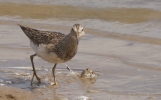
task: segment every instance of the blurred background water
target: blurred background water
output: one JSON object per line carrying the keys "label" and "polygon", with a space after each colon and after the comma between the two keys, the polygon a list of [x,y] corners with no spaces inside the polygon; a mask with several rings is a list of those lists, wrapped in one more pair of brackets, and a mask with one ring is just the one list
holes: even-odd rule
{"label": "blurred background water", "polygon": [[48,23],[64,25],[71,25],[79,20],[79,22],[83,24],[85,27],[98,29],[101,30],[111,32],[115,32],[123,34],[129,34],[143,36],[153,37],[157,38],[161,38],[161,28],[160,30],[161,23],[160,25],[161,19],[161,6],[160,8],[161,1],[157,0],[152,0],[154,1],[148,0],[102,0],[101,1],[95,0],[64,0],[44,0],[46,1],[40,0],[27,0],[29,1],[23,0],[0,0],[0,19],[9,20],[20,20],[21,18],[30,19],[35,19],[38,21],[42,22],[42,20],[45,20],[47,24]]}

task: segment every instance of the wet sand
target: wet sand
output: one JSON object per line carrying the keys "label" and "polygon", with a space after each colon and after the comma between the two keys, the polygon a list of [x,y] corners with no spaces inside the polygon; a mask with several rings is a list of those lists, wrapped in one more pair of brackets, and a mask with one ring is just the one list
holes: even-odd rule
{"label": "wet sand", "polygon": [[16,88],[5,86],[0,86],[0,100],[32,100],[36,99],[32,93],[28,91]]}
{"label": "wet sand", "polygon": [[[63,32],[67,34],[71,28],[72,24],[80,21],[73,20],[68,24],[65,22],[61,24],[57,22],[61,21],[59,19],[53,24],[49,20],[42,18],[38,19],[33,17],[26,17],[27,15],[19,14],[19,9],[23,6],[21,5],[17,5],[20,8],[16,8],[11,15],[5,11],[0,13],[1,14],[0,21],[0,94],[0,100],[54,100],[71,100],[78,96],[87,96],[93,100],[161,100],[161,80],[160,76],[161,66],[160,68],[161,54],[160,52],[161,48],[161,37],[156,38],[152,37],[136,35],[137,34],[120,34],[122,33],[104,31],[98,28],[85,27],[86,36],[82,38],[80,42],[78,52],[76,56],[70,61],[64,64],[58,64],[56,71],[56,75],[59,86],[56,88],[51,85],[53,81],[53,77],[51,71],[53,64],[43,61],[41,58],[35,57],[34,61],[38,75],[42,78],[42,83],[38,85],[36,79],[34,79],[34,84],[32,87],[30,84],[32,73],[32,69],[30,61],[29,56],[35,52],[30,48],[28,39],[19,27],[17,23],[38,29],[45,30],[59,31]],[[85,68],[93,69],[98,75],[96,81],[88,80],[84,82],[78,77]],[[128,19],[124,22],[124,15],[123,19],[111,19],[125,23],[133,24],[132,21],[136,23],[146,22],[148,19],[146,18],[155,19],[159,19],[151,16],[147,17],[144,16],[142,21],[136,22],[133,18],[130,22]],[[124,11],[130,15],[130,13],[125,9],[115,9],[113,10],[108,10],[111,12]],[[73,74],[67,70],[65,64],[66,64],[77,74]],[[66,16],[63,18],[77,18],[81,21],[83,19],[73,16]],[[88,15],[90,20],[92,15],[83,13],[83,14]],[[18,14],[22,17],[20,18],[14,15]],[[154,11],[153,10],[149,10],[148,14]],[[160,12],[158,11],[156,15],[159,16]],[[111,18],[118,15],[114,14]],[[6,7],[11,7],[16,5],[14,5]],[[31,8],[34,8],[31,4]]]}

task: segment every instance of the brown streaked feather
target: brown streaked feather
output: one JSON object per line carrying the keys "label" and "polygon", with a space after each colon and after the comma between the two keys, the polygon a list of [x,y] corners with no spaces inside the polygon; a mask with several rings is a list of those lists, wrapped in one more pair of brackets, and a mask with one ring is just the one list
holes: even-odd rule
{"label": "brown streaked feather", "polygon": [[55,44],[66,36],[66,35],[59,32],[44,31],[39,30],[27,27],[20,25],[19,25],[23,31],[27,36],[35,45],[39,46],[39,44],[53,44],[54,45]]}
{"label": "brown streaked feather", "polygon": [[59,58],[65,61],[67,61],[74,57],[77,51],[78,46],[77,42],[77,38],[76,35],[70,34],[69,33],[66,37],[56,44],[52,50],[57,54]]}

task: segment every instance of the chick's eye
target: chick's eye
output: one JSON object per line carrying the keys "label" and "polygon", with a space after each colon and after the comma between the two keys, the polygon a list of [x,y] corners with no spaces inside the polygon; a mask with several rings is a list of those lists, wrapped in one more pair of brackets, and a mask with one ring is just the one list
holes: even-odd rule
{"label": "chick's eye", "polygon": [[83,32],[83,29],[82,30]]}

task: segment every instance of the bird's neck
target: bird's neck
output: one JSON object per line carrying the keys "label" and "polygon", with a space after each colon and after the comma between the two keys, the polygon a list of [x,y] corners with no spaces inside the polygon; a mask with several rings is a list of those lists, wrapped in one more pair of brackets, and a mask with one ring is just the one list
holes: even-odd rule
{"label": "bird's neck", "polygon": [[78,33],[75,33],[72,29],[71,32],[66,36],[72,40],[77,42],[77,46],[79,42],[79,40],[77,34]]}

